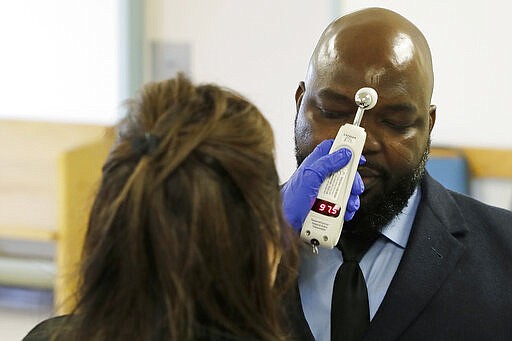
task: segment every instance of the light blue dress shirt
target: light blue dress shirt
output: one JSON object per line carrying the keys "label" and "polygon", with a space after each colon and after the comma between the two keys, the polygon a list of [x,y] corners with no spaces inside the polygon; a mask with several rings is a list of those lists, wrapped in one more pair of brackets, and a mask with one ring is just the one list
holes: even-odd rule
{"label": "light blue dress shirt", "polygon": [[[409,237],[413,222],[421,196],[418,187],[409,200],[406,208],[383,229],[380,236],[363,257],[359,263],[367,285],[369,300],[370,320],[374,317],[385,295],[402,257]],[[314,336],[317,341],[330,341],[330,321],[331,303],[334,281],[337,272],[343,261],[341,251],[336,248],[332,249],[319,248],[319,255],[314,255],[306,248],[302,255],[302,262],[298,280],[302,306],[307,321]]]}

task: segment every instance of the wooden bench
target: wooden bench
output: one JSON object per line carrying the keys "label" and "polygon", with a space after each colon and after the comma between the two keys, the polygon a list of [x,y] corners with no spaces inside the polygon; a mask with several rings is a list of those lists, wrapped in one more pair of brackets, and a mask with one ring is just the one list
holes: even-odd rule
{"label": "wooden bench", "polygon": [[[101,167],[105,160],[114,138],[113,128],[107,126],[65,123],[6,120],[0,120],[0,241],[30,241],[46,243],[55,243],[56,253],[53,262],[55,266],[54,291],[56,313],[67,313],[74,305],[74,294],[77,283],[77,267],[80,257],[88,213],[101,175]],[[6,271],[0,274],[0,285],[22,286],[29,287],[46,286],[47,280],[38,280],[35,269],[43,264],[25,257],[18,258],[0,257],[5,264],[11,264],[12,272]]]}

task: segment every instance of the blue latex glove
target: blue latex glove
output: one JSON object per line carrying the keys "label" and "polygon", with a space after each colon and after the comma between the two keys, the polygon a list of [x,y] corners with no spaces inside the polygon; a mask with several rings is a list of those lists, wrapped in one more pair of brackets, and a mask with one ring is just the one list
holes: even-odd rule
{"label": "blue latex glove", "polygon": [[[300,231],[303,223],[315,200],[321,185],[328,176],[347,165],[352,155],[351,151],[343,147],[332,154],[328,154],[334,140],[325,140],[319,144],[294,173],[286,184],[282,187],[281,191],[283,202],[283,209],[284,215],[287,221],[296,231]],[[344,217],[345,221],[351,220],[358,209],[360,204],[359,195],[363,193],[364,189],[364,185],[360,175],[357,172],[348,202],[346,212]],[[360,164],[365,162],[363,155],[359,163]]]}

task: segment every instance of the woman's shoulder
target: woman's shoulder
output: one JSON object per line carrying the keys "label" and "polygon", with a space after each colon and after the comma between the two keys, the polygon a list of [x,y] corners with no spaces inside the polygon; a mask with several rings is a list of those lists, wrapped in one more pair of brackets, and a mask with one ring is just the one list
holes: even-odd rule
{"label": "woman's shoulder", "polygon": [[64,325],[69,319],[71,315],[64,315],[60,316],[54,317],[43,321],[38,324],[31,330],[29,332],[23,339],[23,341],[41,341],[50,340],[53,333]]}

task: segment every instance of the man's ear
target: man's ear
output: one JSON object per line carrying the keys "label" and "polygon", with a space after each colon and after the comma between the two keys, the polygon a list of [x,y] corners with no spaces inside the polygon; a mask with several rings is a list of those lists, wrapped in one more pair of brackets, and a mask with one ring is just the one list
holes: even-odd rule
{"label": "man's ear", "polygon": [[436,111],[437,107],[434,105],[430,105],[429,112],[429,132],[432,132],[432,130],[435,124],[436,116]]}
{"label": "man's ear", "polygon": [[298,112],[301,105],[302,100],[305,92],[305,85],[304,81],[300,81],[297,89],[295,94],[296,108],[297,112]]}

